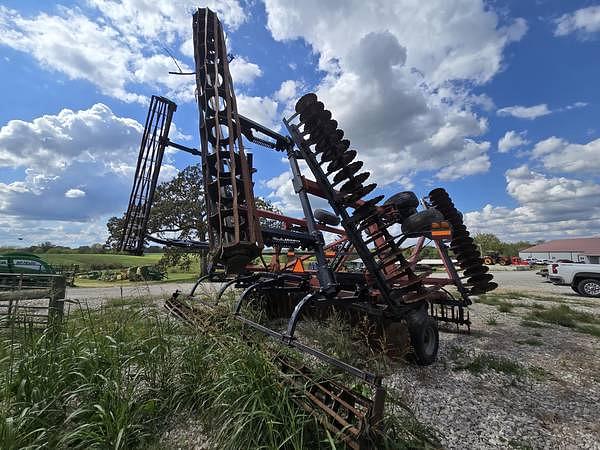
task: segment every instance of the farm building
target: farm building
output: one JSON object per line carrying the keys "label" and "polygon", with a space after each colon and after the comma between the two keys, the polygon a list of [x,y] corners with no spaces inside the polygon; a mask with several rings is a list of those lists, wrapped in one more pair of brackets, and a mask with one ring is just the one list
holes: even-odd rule
{"label": "farm building", "polygon": [[523,250],[519,252],[519,256],[523,259],[529,259],[553,261],[563,259],[567,259],[575,262],[592,263],[596,263],[600,264],[600,237],[592,237],[590,238],[579,238],[555,240],[546,242]]}

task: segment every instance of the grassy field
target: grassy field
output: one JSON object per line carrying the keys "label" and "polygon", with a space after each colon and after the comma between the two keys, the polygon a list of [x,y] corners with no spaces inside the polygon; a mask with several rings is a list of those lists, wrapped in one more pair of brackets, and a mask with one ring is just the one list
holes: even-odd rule
{"label": "grassy field", "polygon": [[149,281],[131,282],[127,280],[111,281],[96,280],[92,279],[77,278],[75,281],[75,287],[91,288],[100,287],[109,287],[123,285],[131,286],[134,285],[143,285],[159,283],[178,282],[195,282],[198,278],[198,272],[178,272],[169,270],[166,278],[159,281]]}
{"label": "grassy field", "polygon": [[[79,273],[86,272],[93,270],[120,269],[139,266],[156,265],[162,257],[162,253],[154,253],[141,256],[137,256],[113,254],[44,254],[38,255],[41,259],[52,265],[79,265]],[[176,267],[170,267],[167,271],[167,278],[161,281],[155,282],[182,282],[186,281],[193,282],[198,278],[199,269],[198,262],[193,262],[190,271],[185,272]],[[77,278],[75,284],[78,287],[108,287],[120,284],[136,284],[127,280],[121,281],[105,281],[101,280]],[[138,282],[146,285],[149,282]]]}
{"label": "grassy field", "polygon": [[158,253],[156,254],[147,254],[143,256],[138,256],[111,254],[46,254],[38,255],[41,259],[52,265],[79,265],[80,270],[90,270],[94,267],[100,266],[104,268],[125,268],[134,266],[153,265],[157,263],[163,255]]}

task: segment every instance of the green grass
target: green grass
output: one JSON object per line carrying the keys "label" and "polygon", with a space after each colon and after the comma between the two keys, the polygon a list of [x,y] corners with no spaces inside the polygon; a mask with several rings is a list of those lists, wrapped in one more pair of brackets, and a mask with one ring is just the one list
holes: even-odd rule
{"label": "green grass", "polygon": [[580,332],[591,335],[596,337],[600,337],[600,327],[593,325],[586,324],[584,325],[580,324],[576,326],[576,329]]}
{"label": "green grass", "polygon": [[455,370],[465,370],[477,375],[491,370],[513,376],[517,379],[522,379],[527,377],[534,380],[543,381],[552,375],[544,369],[536,366],[528,367],[518,362],[512,360],[503,356],[487,353],[483,353],[471,358],[467,358],[466,355],[460,355],[456,360]]}
{"label": "green grass", "polygon": [[562,326],[573,329],[579,332],[600,338],[600,317],[591,313],[583,312],[575,310],[564,304],[562,304],[548,309],[534,310],[527,314],[521,324],[523,326],[533,328],[541,328],[546,327],[539,322]]}
{"label": "green grass", "polygon": [[[72,313],[61,330],[43,332],[32,329],[9,329],[0,333],[0,448],[8,450],[24,448],[97,448],[126,449],[159,448],[158,437],[171,425],[173,417],[198,417],[213,447],[221,449],[263,449],[344,448],[339,440],[323,431],[316,421],[294,402],[295,393],[286,388],[264,339],[242,331],[241,324],[229,317],[228,308],[208,311],[200,317],[199,329],[192,329],[165,317],[157,308],[148,308],[148,300],[125,302],[111,301],[108,306],[97,311],[86,310]],[[423,448],[436,442],[429,430],[417,422],[413,415],[405,412],[385,417],[387,432],[376,448]]]}
{"label": "green grass", "polygon": [[[511,291],[506,291],[504,292],[495,292],[485,295],[489,297],[493,297],[496,301],[509,300],[513,301],[526,300],[548,303],[569,304],[575,304],[594,307],[597,304],[592,301],[586,300],[582,297],[578,298],[569,297],[568,299],[564,296],[557,295],[539,294],[527,292]],[[520,306],[538,308],[542,309],[543,305],[538,304],[532,305],[515,305]]]}
{"label": "green grass", "polygon": [[312,418],[297,407],[288,391],[281,389],[275,368],[265,354],[226,334],[217,336],[216,322],[231,330],[232,326],[225,317],[216,317],[211,329],[201,333],[193,333],[155,313],[147,313],[129,308],[110,307],[98,312],[86,312],[78,318],[72,318],[58,339],[49,333],[41,334],[33,330],[13,334],[8,343],[9,355],[2,359],[2,408],[0,420],[0,449],[15,449],[24,447],[77,448],[144,448],[155,440],[173,413],[184,412],[200,415],[207,430],[211,430],[211,441],[219,448],[290,448],[319,447],[322,439]]}
{"label": "green grass", "polygon": [[138,256],[114,254],[50,254],[37,255],[42,259],[52,265],[79,265],[80,270],[84,271],[89,270],[95,270],[94,267],[103,268],[125,268],[134,266],[153,265],[157,263],[163,255],[158,253],[147,254],[143,256]]}
{"label": "green grass", "polygon": [[507,303],[499,305],[498,304],[497,308],[499,312],[504,312],[506,313],[511,312],[514,307],[514,305]]}
{"label": "green grass", "polygon": [[387,373],[391,368],[391,361],[381,349],[387,348],[399,359],[408,353],[409,347],[408,334],[404,338],[398,330],[393,340],[376,332],[374,325],[365,318],[352,325],[340,312],[335,311],[324,320],[307,319],[301,324],[299,331],[312,343],[334,357],[358,367],[381,373]]}
{"label": "green grass", "polygon": [[542,310],[535,310],[530,312],[521,323],[522,326],[534,328],[546,327],[538,322],[541,322],[561,326],[573,329],[579,332],[596,337],[600,337],[600,317],[593,314],[575,310],[566,305],[562,304],[561,305]]}
{"label": "green grass", "polygon": [[182,272],[171,272],[169,268],[167,278],[157,281],[147,281],[131,282],[127,280],[108,281],[80,278],[76,278],[75,283],[76,287],[110,287],[124,285],[130,286],[131,285],[142,285],[175,282],[195,282],[198,278],[198,273]]}
{"label": "green grass", "polygon": [[[130,267],[152,265],[156,265],[163,255],[159,253],[153,253],[142,256],[138,256],[114,254],[48,254],[38,255],[45,261],[52,265],[79,265],[79,272],[85,272],[93,270],[99,270],[122,269]],[[168,268],[167,278],[161,281],[145,282],[137,282],[140,284],[144,284],[160,282],[194,282],[198,277],[199,269],[198,262],[194,261],[189,272],[184,272],[175,267]],[[109,287],[121,284],[133,284],[127,280],[121,281],[109,281],[77,278],[74,284],[78,287]]]}
{"label": "green grass", "polygon": [[513,307],[527,307],[528,305],[521,302],[517,303],[509,301],[515,297],[507,297],[503,294],[489,294],[485,295],[482,295],[477,302],[497,307],[498,311],[507,313],[512,311]]}
{"label": "green grass", "polygon": [[466,354],[466,350],[462,347],[455,345],[451,345],[448,349],[448,354],[450,359],[455,360],[462,358]]}
{"label": "green grass", "polygon": [[498,324],[497,320],[495,318],[491,317],[487,319],[486,322],[487,325],[490,325],[494,326]]}
{"label": "green grass", "polygon": [[481,354],[470,360],[460,363],[456,367],[457,370],[466,370],[474,374],[479,374],[491,370],[516,376],[517,377],[522,377],[527,374],[527,370],[524,366],[505,357],[488,354]]}
{"label": "green grass", "polygon": [[532,445],[527,442],[518,440],[516,440],[512,439],[508,441],[508,445],[513,449],[520,450],[533,450],[534,448]]}
{"label": "green grass", "polygon": [[562,326],[577,329],[580,323],[591,324],[600,324],[600,318],[592,314],[575,310],[566,305],[562,304],[561,305],[550,308],[546,310],[540,310],[532,311],[526,316],[525,320],[534,320]]}

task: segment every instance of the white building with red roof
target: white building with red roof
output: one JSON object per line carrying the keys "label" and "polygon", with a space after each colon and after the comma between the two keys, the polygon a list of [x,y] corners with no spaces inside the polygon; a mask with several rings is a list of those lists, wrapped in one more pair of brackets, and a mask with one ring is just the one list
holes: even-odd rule
{"label": "white building with red roof", "polygon": [[542,261],[570,260],[574,262],[592,263],[596,263],[600,264],[600,237],[589,237],[587,238],[578,238],[554,240],[530,247],[519,252],[519,256],[523,259],[532,259]]}

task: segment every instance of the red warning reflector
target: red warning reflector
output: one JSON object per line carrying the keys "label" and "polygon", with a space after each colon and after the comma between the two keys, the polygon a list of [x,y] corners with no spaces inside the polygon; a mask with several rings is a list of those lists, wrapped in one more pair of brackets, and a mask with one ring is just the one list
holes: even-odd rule
{"label": "red warning reflector", "polygon": [[293,273],[301,273],[305,272],[302,261],[299,257],[295,262],[293,267],[292,270]]}

